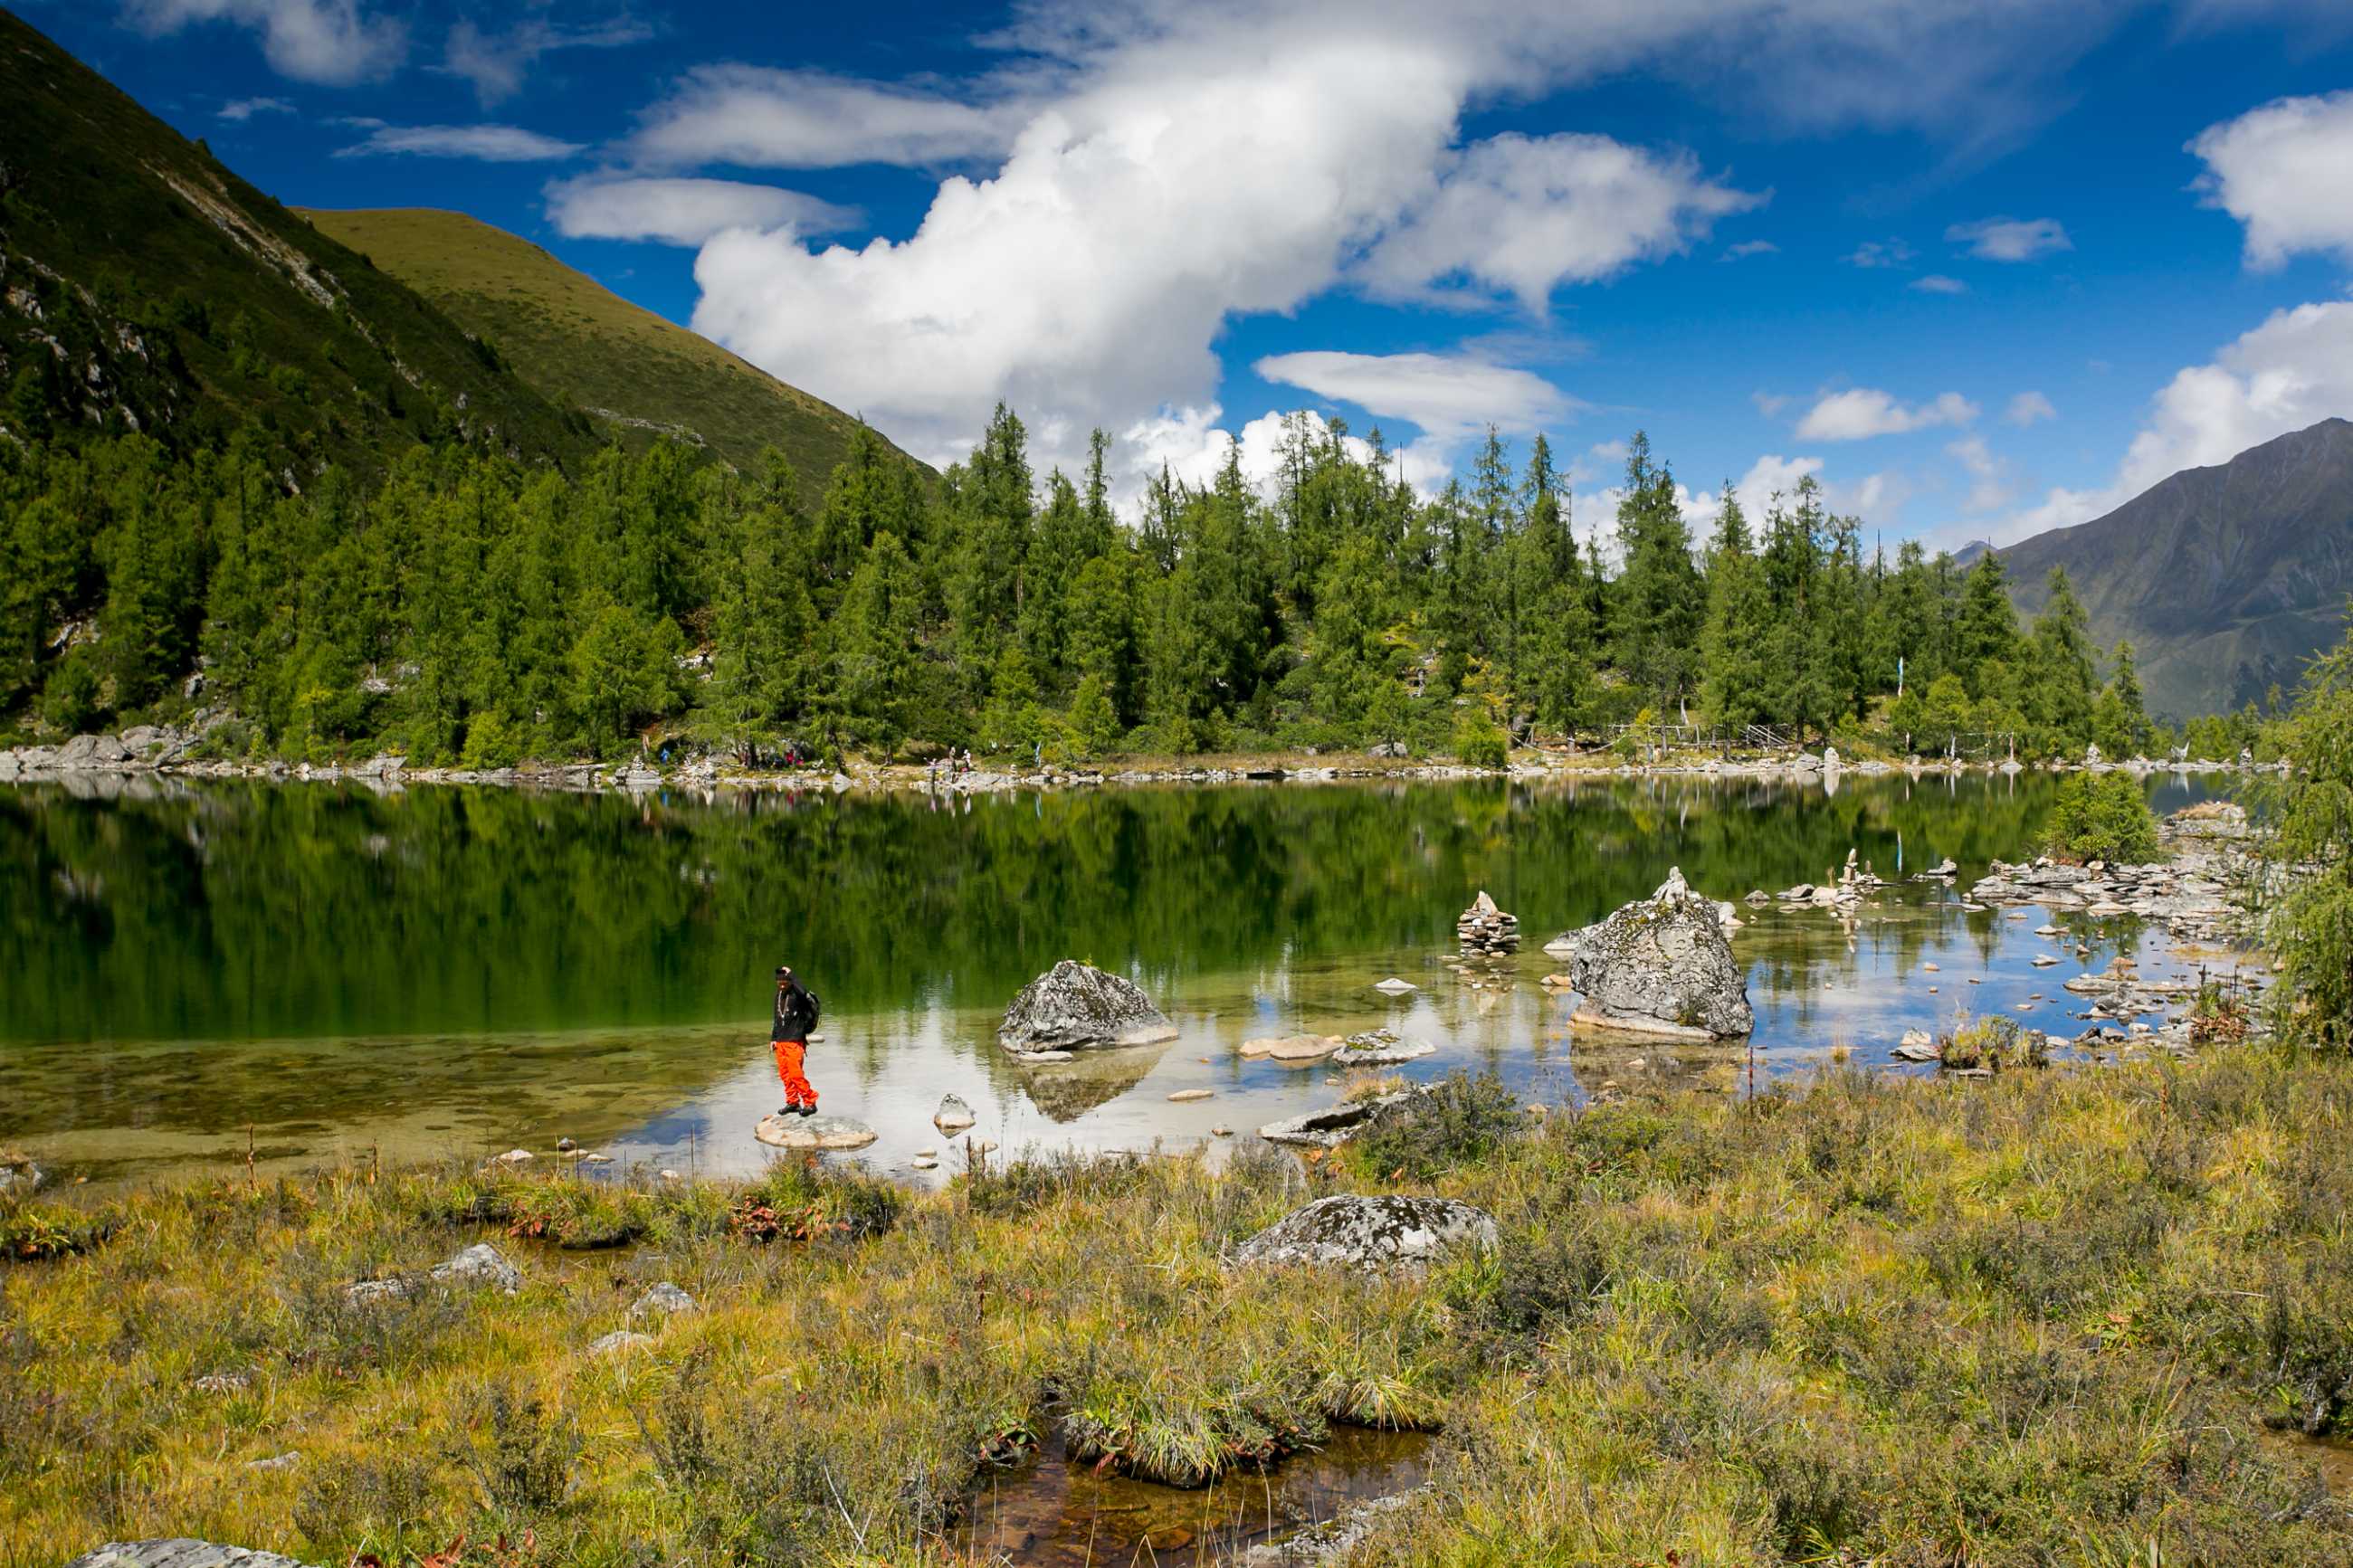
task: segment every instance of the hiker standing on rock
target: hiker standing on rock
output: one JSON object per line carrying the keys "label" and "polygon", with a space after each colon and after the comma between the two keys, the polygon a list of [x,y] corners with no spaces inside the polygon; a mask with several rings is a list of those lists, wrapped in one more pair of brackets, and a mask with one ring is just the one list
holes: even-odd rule
{"label": "hiker standing on rock", "polygon": [[782,1113],[813,1116],[818,1109],[818,1094],[805,1075],[804,1065],[807,1037],[820,1017],[821,1005],[818,997],[800,984],[790,966],[779,965],[776,972],[776,986],[772,1033],[772,1049],[786,1101]]}

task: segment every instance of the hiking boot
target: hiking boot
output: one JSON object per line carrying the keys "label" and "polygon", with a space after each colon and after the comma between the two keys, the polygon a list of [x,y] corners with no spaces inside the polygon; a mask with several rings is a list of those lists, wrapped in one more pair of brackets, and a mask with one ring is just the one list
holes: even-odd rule
{"label": "hiking boot", "polygon": [[813,1101],[799,1108],[799,1113],[806,1118],[816,1115],[818,1111],[818,1105]]}

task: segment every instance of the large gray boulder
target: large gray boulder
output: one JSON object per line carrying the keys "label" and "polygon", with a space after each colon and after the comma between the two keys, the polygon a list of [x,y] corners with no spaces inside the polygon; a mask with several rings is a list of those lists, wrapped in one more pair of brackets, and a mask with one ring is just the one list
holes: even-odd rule
{"label": "large gray boulder", "polygon": [[1422,1268],[1457,1247],[1494,1247],[1499,1236],[1493,1217],[1477,1207],[1453,1200],[1430,1197],[1334,1195],[1310,1203],[1246,1240],[1237,1251],[1236,1259],[1243,1264],[1326,1265],[1374,1269]]}
{"label": "large gray boulder", "polygon": [[1562,938],[1569,952],[1568,982],[1586,1000],[1574,1021],[1591,1026],[1697,1038],[1745,1036],[1754,1028],[1754,1014],[1746,995],[1745,972],[1732,955],[1717,903],[1692,891],[1677,868],[1651,898],[1625,905],[1603,921]]}
{"label": "large gray boulder", "polygon": [[142,1542],[109,1543],[73,1560],[65,1568],[308,1568],[296,1560],[272,1552],[209,1543],[186,1537]]}
{"label": "large gray boulder", "polygon": [[1176,1028],[1135,985],[1126,980],[1067,958],[1024,988],[1008,1006],[998,1033],[1002,1046],[1022,1053],[1081,1047],[1134,1046],[1164,1043],[1176,1037]]}

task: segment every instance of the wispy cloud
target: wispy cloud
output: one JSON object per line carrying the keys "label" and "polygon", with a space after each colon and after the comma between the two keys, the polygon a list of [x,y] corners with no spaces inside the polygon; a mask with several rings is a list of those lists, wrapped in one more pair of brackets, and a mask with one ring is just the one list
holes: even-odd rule
{"label": "wispy cloud", "polygon": [[1907,287],[1915,291],[1950,296],[1969,293],[1969,286],[1960,279],[1942,274],[1929,274],[1914,280]]}
{"label": "wispy cloud", "polygon": [[2005,423],[2022,428],[2030,426],[2039,421],[2056,419],[2057,411],[2048,397],[2039,391],[2030,390],[2017,394],[2010,399],[2002,417]]}
{"label": "wispy cloud", "polygon": [[152,37],[169,36],[193,24],[227,22],[259,33],[265,59],[281,75],[310,82],[342,85],[386,75],[402,62],[407,48],[406,25],[394,18],[364,16],[358,0],[121,0],[124,19]]}
{"label": "wispy cloud", "polygon": [[554,183],[546,188],[548,217],[566,237],[650,240],[683,247],[698,247],[717,234],[734,228],[766,230],[787,228],[801,234],[825,234],[858,226],[862,215],[807,195],[767,185],[714,179],[588,175]]}
{"label": "wispy cloud", "polygon": [[620,16],[586,27],[565,27],[533,16],[501,34],[487,33],[470,18],[458,21],[448,34],[441,70],[470,81],[482,106],[488,109],[519,92],[530,69],[545,55],[558,50],[617,48],[641,42],[654,36],[652,27],[632,17]]}
{"label": "wispy cloud", "polygon": [[285,100],[269,97],[258,97],[228,101],[215,112],[218,120],[234,123],[242,123],[259,115],[273,113],[292,113],[293,106]]}
{"label": "wispy cloud", "polygon": [[1885,240],[1865,241],[1845,258],[1849,264],[1864,268],[1898,268],[1908,264],[1915,254],[1910,246],[1899,237]]}
{"label": "wispy cloud", "polygon": [[332,156],[343,158],[389,155],[406,155],[461,159],[495,163],[550,162],[574,156],[584,150],[583,144],[567,142],[518,127],[501,124],[378,126],[362,142],[337,151]]}
{"label": "wispy cloud", "polygon": [[1721,256],[1720,260],[1732,261],[1759,256],[1778,253],[1779,246],[1762,238],[1736,243],[1726,247]]}
{"label": "wispy cloud", "polygon": [[2009,263],[2028,262],[2052,253],[2073,250],[2073,243],[2059,221],[2052,218],[2015,219],[2004,216],[1952,225],[1945,232],[1947,242],[1965,246],[1970,255],[1981,259]]}

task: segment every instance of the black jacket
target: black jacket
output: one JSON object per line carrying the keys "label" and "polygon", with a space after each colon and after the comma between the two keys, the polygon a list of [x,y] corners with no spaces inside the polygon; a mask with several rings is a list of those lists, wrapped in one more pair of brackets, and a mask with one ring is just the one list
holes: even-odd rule
{"label": "black jacket", "polygon": [[804,1041],[818,1021],[822,1006],[818,998],[795,979],[778,989],[776,995],[772,1041]]}

